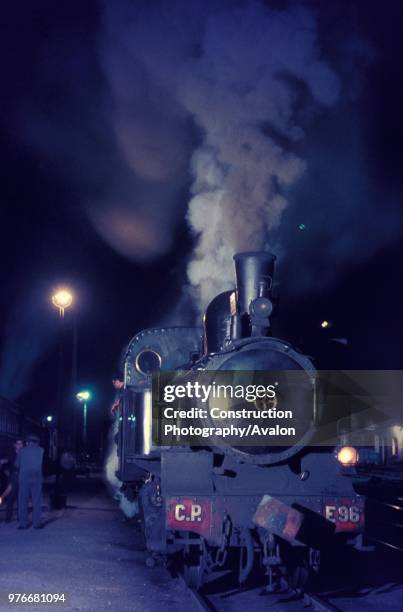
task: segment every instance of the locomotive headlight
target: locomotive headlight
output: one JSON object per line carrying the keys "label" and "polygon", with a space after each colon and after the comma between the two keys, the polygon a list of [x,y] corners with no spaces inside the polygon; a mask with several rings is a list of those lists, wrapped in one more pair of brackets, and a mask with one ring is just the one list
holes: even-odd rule
{"label": "locomotive headlight", "polygon": [[359,459],[359,455],[357,449],[349,446],[346,446],[339,449],[337,453],[337,460],[344,466],[352,466],[357,464]]}

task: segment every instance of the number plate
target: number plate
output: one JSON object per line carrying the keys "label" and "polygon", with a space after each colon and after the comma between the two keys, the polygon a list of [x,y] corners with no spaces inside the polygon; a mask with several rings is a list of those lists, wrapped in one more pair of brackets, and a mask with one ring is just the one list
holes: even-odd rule
{"label": "number plate", "polygon": [[212,505],[210,499],[190,498],[185,498],[169,498],[167,501],[167,525],[168,529],[191,531],[199,533],[206,536],[210,533],[212,510]]}
{"label": "number plate", "polygon": [[325,498],[323,512],[326,519],[332,522],[336,525],[336,532],[349,531],[347,532],[358,531],[362,531],[364,527],[364,505],[361,498],[342,498],[336,497],[334,498]]}

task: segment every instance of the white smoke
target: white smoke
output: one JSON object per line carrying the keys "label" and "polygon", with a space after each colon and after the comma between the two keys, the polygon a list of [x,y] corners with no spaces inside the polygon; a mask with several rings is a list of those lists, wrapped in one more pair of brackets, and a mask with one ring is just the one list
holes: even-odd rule
{"label": "white smoke", "polygon": [[[278,226],[287,203],[287,190],[303,173],[306,163],[292,151],[297,141],[304,137],[304,126],[317,108],[332,106],[337,102],[340,88],[338,77],[321,57],[315,16],[307,10],[297,7],[275,11],[260,1],[226,2],[158,2],[147,5],[124,3],[118,6],[106,3],[104,66],[113,92],[115,134],[127,163],[138,176],[155,181],[164,181],[175,174],[183,164],[184,118],[191,118],[199,131],[199,141],[191,157],[192,186],[187,218],[198,240],[188,268],[188,278],[200,298],[202,308],[218,292],[230,287],[233,277],[232,257],[234,252],[245,249],[258,249],[270,246],[270,231]],[[179,207],[167,198],[157,224],[163,236],[170,235]],[[142,211],[146,217],[153,208],[152,203]],[[149,106],[144,110],[144,97],[149,99]],[[153,227],[157,216],[153,213]]]}
{"label": "white smoke", "polygon": [[118,480],[116,473],[118,469],[118,460],[117,445],[115,441],[115,437],[118,431],[118,418],[115,419],[110,429],[109,436],[109,445],[108,452],[105,463],[105,476],[111,493],[115,500],[119,502],[119,506],[124,515],[128,518],[132,518],[139,513],[139,507],[136,500],[132,501],[129,500],[121,489],[123,483],[119,478]]}
{"label": "white smoke", "polygon": [[[188,270],[189,281],[198,288],[203,306],[219,291],[230,287],[233,276],[232,254],[240,250],[263,249],[272,230],[278,226],[287,203],[285,192],[301,175],[305,168],[304,161],[292,153],[292,143],[303,137],[303,117],[296,118],[298,92],[309,91],[309,100],[318,106],[331,106],[338,100],[339,84],[336,75],[320,57],[315,19],[307,11],[296,8],[286,11],[273,11],[258,3],[248,3],[208,20],[203,41],[203,53],[197,62],[199,68],[191,71],[189,92],[186,97],[187,106],[203,130],[205,142],[193,155],[192,168],[195,179],[192,187],[193,197],[190,201],[188,219],[200,238]],[[289,143],[289,147],[279,145],[280,141]],[[272,135],[265,133],[264,126],[268,127]],[[275,140],[273,133],[282,137]]]}
{"label": "white smoke", "polygon": [[[191,292],[187,286],[184,296],[194,295],[201,310],[212,295],[231,286],[233,275],[232,256],[237,250],[267,248],[283,256],[280,265],[298,270],[291,284],[307,287],[332,281],[352,261],[359,263],[393,241],[402,230],[403,218],[398,205],[402,193],[391,193],[391,185],[380,169],[378,182],[374,180],[378,158],[368,145],[379,128],[368,113],[368,99],[376,88],[382,97],[377,77],[366,69],[376,56],[365,41],[366,25],[349,21],[346,3],[338,2],[330,11],[325,3],[316,3],[317,14],[304,7],[306,0],[274,1],[283,10],[270,8],[270,0],[121,0],[114,2],[103,0],[95,43],[93,37],[59,38],[57,29],[46,38],[35,66],[35,88],[18,106],[19,128],[13,135],[51,161],[83,205],[95,229],[115,251],[136,262],[147,262],[169,253],[177,258],[188,250],[189,238],[185,228],[186,218],[196,243],[187,271]],[[308,227],[305,241],[292,230],[302,223]],[[356,99],[369,74],[367,96]],[[48,101],[48,91],[57,91],[53,104]],[[344,27],[334,27],[331,15]],[[58,63],[48,62],[49,57],[58,57]]]}
{"label": "white smoke", "polygon": [[119,494],[119,505],[120,509],[127,518],[132,518],[139,513],[139,507],[137,501],[130,501],[121,491]]}
{"label": "white smoke", "polygon": [[122,482],[117,478],[116,473],[118,469],[118,462],[117,445],[115,441],[115,437],[118,432],[118,421],[116,418],[110,429],[108,438],[108,451],[105,462],[105,474],[107,481],[110,486],[113,493],[115,493],[121,488]]}

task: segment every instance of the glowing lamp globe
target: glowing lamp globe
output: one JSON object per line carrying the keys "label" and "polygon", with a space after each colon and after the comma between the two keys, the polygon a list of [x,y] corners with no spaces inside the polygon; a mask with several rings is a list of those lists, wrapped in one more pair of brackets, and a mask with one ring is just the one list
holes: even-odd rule
{"label": "glowing lamp globe", "polygon": [[353,447],[346,446],[340,449],[337,454],[337,458],[340,463],[345,466],[352,466],[358,463],[359,457],[357,449]]}
{"label": "glowing lamp globe", "polygon": [[61,316],[64,316],[65,309],[71,306],[73,302],[73,295],[69,290],[65,289],[59,289],[52,297],[52,301],[53,305],[57,307]]}
{"label": "glowing lamp globe", "polygon": [[90,400],[91,399],[91,395],[90,391],[86,390],[85,390],[78,392],[76,395],[77,400],[81,402],[86,402]]}

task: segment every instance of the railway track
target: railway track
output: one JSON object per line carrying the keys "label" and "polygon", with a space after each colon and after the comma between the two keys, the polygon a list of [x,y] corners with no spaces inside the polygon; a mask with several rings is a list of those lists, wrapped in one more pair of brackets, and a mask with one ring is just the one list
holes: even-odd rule
{"label": "railway track", "polygon": [[294,597],[291,596],[283,601],[272,594],[264,598],[260,597],[262,589],[242,590],[242,589],[225,592],[212,595],[188,586],[185,581],[181,573],[179,576],[183,584],[192,597],[196,607],[201,612],[243,612],[246,610],[253,610],[253,612],[259,612],[263,610],[270,610],[273,612],[343,612],[342,610],[317,594],[306,593],[302,596]]}
{"label": "railway track", "polygon": [[310,609],[314,612],[342,612],[340,608],[336,607],[325,599],[317,595],[306,593],[303,600],[304,601],[305,607]]}
{"label": "railway track", "polygon": [[181,573],[179,573],[178,577],[184,587],[188,592],[191,596],[196,606],[196,609],[203,612],[214,612],[218,610],[207,597],[195,588],[189,587],[186,583],[185,579]]}
{"label": "railway track", "polygon": [[[326,579],[317,583],[318,590],[301,594],[287,588],[285,581],[281,592],[267,593],[263,579],[250,580],[249,586],[238,588],[223,576],[204,585],[200,590],[190,589],[182,578],[185,588],[190,591],[197,610],[224,612],[268,612],[341,612],[378,612],[383,609],[392,612],[401,612],[403,597],[403,575],[401,567],[401,548],[383,540],[383,550],[373,548],[370,552],[355,552],[347,565],[346,573],[343,578],[336,573],[336,581]],[[350,573],[359,568],[359,578],[355,579]],[[401,512],[401,507],[390,510]],[[399,529],[402,522],[399,515]]]}
{"label": "railway track", "polygon": [[403,599],[403,582],[391,579],[385,582],[369,588],[362,588],[353,593],[350,589],[338,589],[322,594],[307,592],[303,596],[292,591],[284,591],[277,593],[267,593],[263,585],[246,588],[234,589],[226,591],[213,592],[204,588],[200,590],[189,588],[182,579],[184,587],[191,595],[196,610],[207,612],[345,612],[378,612],[383,609],[389,612],[402,612],[401,603]]}
{"label": "railway track", "polygon": [[260,604],[255,607],[256,601],[252,594],[247,604],[243,601],[238,603],[235,596],[228,607],[227,603],[223,608],[218,601],[219,596],[212,597],[201,593],[193,589],[190,589],[193,598],[197,606],[197,609],[204,612],[210,611],[211,612],[242,612],[246,609],[259,611],[263,609],[278,612],[291,612],[292,610],[296,612],[302,611],[309,612],[342,612],[341,609],[317,595],[309,594],[305,594],[302,599],[284,603],[277,601],[276,602],[265,600],[262,608]]}
{"label": "railway track", "polygon": [[391,548],[403,553],[403,505],[400,499],[394,501],[369,498],[367,502],[367,537],[371,540],[383,546]]}
{"label": "railway track", "polygon": [[215,607],[213,603],[209,599],[208,597],[202,594],[197,590],[193,588],[187,587],[195,603],[198,610],[202,612],[219,612],[219,609]]}

